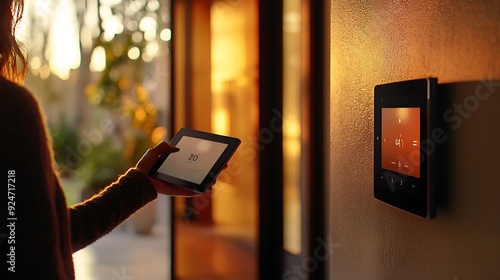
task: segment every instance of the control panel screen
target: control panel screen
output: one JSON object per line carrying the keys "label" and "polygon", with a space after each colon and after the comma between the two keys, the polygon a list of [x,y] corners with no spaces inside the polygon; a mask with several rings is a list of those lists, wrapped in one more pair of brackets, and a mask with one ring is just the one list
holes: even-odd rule
{"label": "control panel screen", "polygon": [[381,147],[381,168],[414,177],[420,178],[421,155],[420,150],[420,108],[416,107],[408,107],[404,108],[382,108],[382,113],[381,136],[382,140]]}

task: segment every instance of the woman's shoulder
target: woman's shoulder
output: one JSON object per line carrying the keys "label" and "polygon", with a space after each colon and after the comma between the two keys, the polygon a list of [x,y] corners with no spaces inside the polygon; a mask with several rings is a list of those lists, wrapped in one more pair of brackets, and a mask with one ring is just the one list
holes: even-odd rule
{"label": "woman's shoulder", "polygon": [[38,102],[31,92],[23,86],[15,83],[4,78],[5,77],[0,76],[0,106],[3,107],[2,111],[11,111],[23,110],[23,111],[17,113],[23,113],[24,110],[33,110],[38,109]]}
{"label": "woman's shoulder", "polygon": [[16,158],[23,160],[22,155],[37,155],[41,158],[40,154],[45,152],[47,148],[41,148],[47,145],[47,134],[43,115],[36,97],[32,95],[30,91],[23,86],[10,81],[4,78],[0,77],[0,127],[3,132],[3,136],[0,140],[1,145],[0,150],[0,154],[8,158]]}

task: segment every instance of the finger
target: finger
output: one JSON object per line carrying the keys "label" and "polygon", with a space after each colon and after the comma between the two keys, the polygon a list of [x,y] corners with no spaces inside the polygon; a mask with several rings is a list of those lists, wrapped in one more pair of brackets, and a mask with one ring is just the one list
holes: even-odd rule
{"label": "finger", "polygon": [[171,153],[179,151],[179,148],[172,146],[164,141],[162,141],[155,146],[149,149],[148,153],[159,155],[161,155],[167,153]]}
{"label": "finger", "polygon": [[179,149],[175,147],[174,147],[167,143],[162,141],[155,146],[147,150],[147,151],[138,162],[136,165],[137,168],[147,174],[154,165],[162,155],[173,153],[179,151]]}

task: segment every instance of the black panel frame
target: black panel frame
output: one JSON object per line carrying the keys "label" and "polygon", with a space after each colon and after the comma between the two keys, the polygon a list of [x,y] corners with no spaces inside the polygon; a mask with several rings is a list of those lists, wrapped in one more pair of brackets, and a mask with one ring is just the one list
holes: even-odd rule
{"label": "black panel frame", "polygon": [[[437,78],[425,78],[377,85],[374,89],[374,197],[379,200],[395,207],[424,218],[433,218],[436,214],[434,191],[434,158],[436,147],[434,124],[434,112]],[[402,108],[404,107],[420,108],[420,178],[418,178],[382,168],[381,164],[382,154],[381,148],[382,136],[382,108]]]}

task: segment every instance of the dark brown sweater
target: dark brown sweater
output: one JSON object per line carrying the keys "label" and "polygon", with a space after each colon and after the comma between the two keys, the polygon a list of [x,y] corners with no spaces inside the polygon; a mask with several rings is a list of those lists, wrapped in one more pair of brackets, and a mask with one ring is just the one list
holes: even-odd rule
{"label": "dark brown sweater", "polygon": [[36,100],[28,90],[6,80],[0,76],[0,128],[2,132],[0,138],[0,165],[4,183],[1,190],[0,219],[0,275],[6,274],[6,279],[21,279],[25,274],[36,279],[74,279],[74,271],[72,254],[95,241],[112,230],[136,211],[157,197],[157,193],[147,177],[136,169],[131,168],[115,182],[94,197],[68,208],[57,174],[43,116]]}

